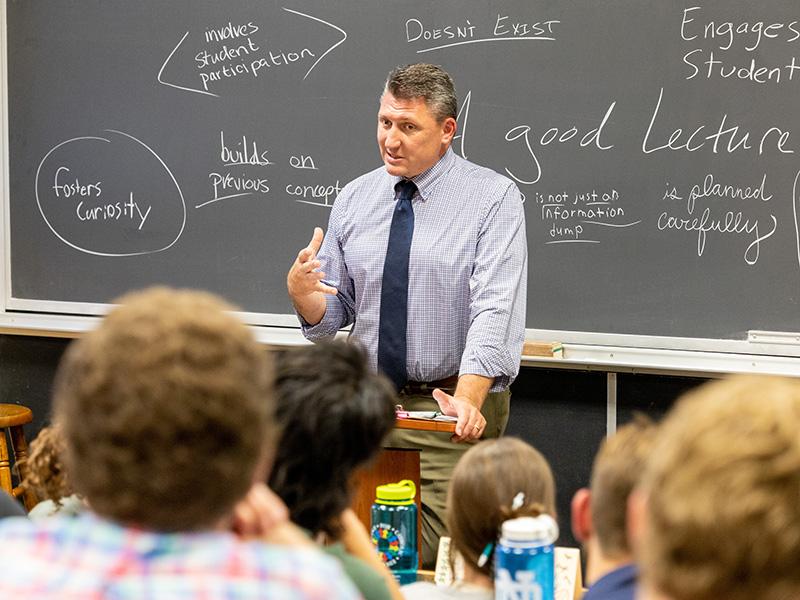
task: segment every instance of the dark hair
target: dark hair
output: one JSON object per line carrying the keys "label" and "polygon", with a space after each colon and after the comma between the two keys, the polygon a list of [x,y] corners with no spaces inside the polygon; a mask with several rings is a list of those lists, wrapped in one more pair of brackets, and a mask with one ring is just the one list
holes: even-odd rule
{"label": "dark hair", "polygon": [[273,404],[269,355],[240,320],[227,312],[233,308],[209,293],[156,288],[120,298],[119,305],[96,328],[71,345],[58,369],[54,401],[56,420],[63,428],[66,468],[75,491],[85,497],[95,513],[119,522],[160,531],[187,531],[209,527],[230,514],[236,502],[246,495],[260,466],[266,463],[275,438],[272,414]]}
{"label": "dark hair", "polygon": [[439,123],[450,116],[455,119],[457,115],[457,100],[452,77],[438,65],[419,63],[395,68],[388,75],[384,90],[399,99],[408,100],[416,98],[424,98],[425,104]]}
{"label": "dark hair", "polygon": [[322,531],[335,538],[339,535],[339,514],[350,505],[350,481],[354,470],[377,454],[382,441],[394,425],[395,391],[386,378],[369,370],[363,350],[353,343],[327,342],[289,350],[276,359],[276,380],[277,420],[283,431],[268,486],[281,497],[289,509],[292,521],[314,533]]}

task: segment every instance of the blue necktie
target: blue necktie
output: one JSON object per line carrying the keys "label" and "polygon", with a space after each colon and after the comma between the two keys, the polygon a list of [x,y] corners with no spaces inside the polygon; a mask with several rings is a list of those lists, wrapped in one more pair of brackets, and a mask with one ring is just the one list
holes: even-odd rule
{"label": "blue necktie", "polygon": [[409,256],[414,227],[414,215],[411,200],[417,189],[415,183],[409,180],[404,180],[397,183],[395,187],[398,197],[392,219],[382,279],[378,345],[378,368],[393,381],[398,391],[406,384],[408,378],[406,365],[407,357],[407,319]]}

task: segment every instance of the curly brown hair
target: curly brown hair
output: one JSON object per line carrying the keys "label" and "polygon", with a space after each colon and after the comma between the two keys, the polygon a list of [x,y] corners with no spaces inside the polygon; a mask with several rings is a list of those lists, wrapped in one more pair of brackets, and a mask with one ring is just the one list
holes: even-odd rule
{"label": "curly brown hair", "polygon": [[26,475],[22,485],[27,489],[32,491],[39,500],[52,500],[57,506],[61,506],[61,499],[70,496],[73,492],[63,461],[65,446],[61,429],[58,425],[51,425],[41,429],[35,439],[31,441],[29,454],[25,461]]}
{"label": "curly brown hair", "polygon": [[263,477],[274,443],[272,375],[269,356],[239,319],[227,312],[234,308],[209,293],[155,288],[119,298],[117,307],[98,326],[69,348],[57,372],[54,403],[56,419],[63,427],[66,448],[65,461],[75,491],[84,496],[94,511],[115,521],[161,531],[188,531],[211,526],[230,513],[235,503],[245,495],[256,477]]}

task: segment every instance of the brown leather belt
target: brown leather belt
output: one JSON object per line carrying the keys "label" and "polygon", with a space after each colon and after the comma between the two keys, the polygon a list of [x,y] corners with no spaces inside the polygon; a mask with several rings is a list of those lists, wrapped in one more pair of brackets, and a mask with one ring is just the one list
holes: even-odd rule
{"label": "brown leather belt", "polygon": [[458,381],[458,375],[455,375],[435,381],[427,382],[408,381],[404,387],[399,391],[403,394],[410,395],[428,394],[432,392],[434,389],[439,388],[446,390],[454,390]]}

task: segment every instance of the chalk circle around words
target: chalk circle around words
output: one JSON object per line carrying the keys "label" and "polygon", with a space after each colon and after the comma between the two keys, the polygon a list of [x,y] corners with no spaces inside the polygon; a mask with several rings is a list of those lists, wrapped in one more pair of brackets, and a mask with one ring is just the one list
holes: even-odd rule
{"label": "chalk circle around words", "polygon": [[134,256],[161,252],[173,246],[182,235],[186,224],[186,205],[180,186],[164,160],[149,146],[129,133],[108,129],[95,135],[79,136],[60,142],[46,153],[38,166],[35,182],[35,195],[40,214],[53,234],[71,248],[92,255],[112,257]]}

